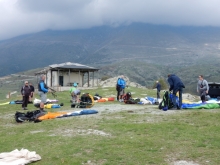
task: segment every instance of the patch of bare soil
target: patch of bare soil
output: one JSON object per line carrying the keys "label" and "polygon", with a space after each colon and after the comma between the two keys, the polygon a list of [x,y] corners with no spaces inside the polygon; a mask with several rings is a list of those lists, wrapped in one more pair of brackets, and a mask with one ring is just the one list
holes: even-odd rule
{"label": "patch of bare soil", "polygon": [[65,136],[69,136],[84,135],[92,135],[90,134],[101,136],[108,136],[108,137],[112,135],[103,131],[91,129],[86,129],[88,130],[82,129],[63,129],[61,130],[57,130],[53,131],[53,133],[48,136],[52,136],[60,135]]}
{"label": "patch of bare soil", "polygon": [[29,133],[34,134],[44,132],[44,130],[34,130],[36,131],[32,131]]}
{"label": "patch of bare soil", "polygon": [[179,161],[177,161],[172,164],[175,165],[200,165],[191,161],[187,161],[181,160]]}
{"label": "patch of bare soil", "polygon": [[[149,105],[131,104],[118,103],[112,104],[108,104],[96,103],[91,109],[97,110],[98,112],[99,113],[92,116],[94,117],[98,117],[109,114],[109,113],[122,112],[134,113],[143,114],[149,113],[150,114],[167,115],[173,114],[176,113],[181,113],[185,111],[181,110],[171,110],[165,111],[158,109],[158,105]],[[76,111],[81,109],[76,108],[67,111]],[[81,117],[87,117],[91,115],[89,115],[85,115]]]}

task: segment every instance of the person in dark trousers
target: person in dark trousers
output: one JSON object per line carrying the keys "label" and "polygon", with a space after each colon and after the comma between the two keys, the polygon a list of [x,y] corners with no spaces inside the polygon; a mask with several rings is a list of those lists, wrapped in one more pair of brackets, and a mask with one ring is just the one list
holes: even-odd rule
{"label": "person in dark trousers", "polygon": [[30,88],[31,92],[29,99],[29,102],[32,102],[32,99],[34,95],[35,89],[33,85],[31,84],[33,83],[29,83]]}
{"label": "person in dark trousers", "polygon": [[119,101],[120,91],[120,86],[118,84],[118,80],[121,78],[118,78],[116,85],[117,97],[117,101]]}
{"label": "person in dark trousers", "polygon": [[157,101],[160,97],[161,83],[160,85],[159,81],[156,81],[156,85],[157,93]]}
{"label": "person in dark trousers", "polygon": [[45,81],[45,77],[46,79],[45,75],[41,75],[40,80],[38,84],[38,93],[40,97],[41,102],[40,103],[40,110],[44,112],[45,112],[44,109],[44,104],[46,103],[47,99],[47,92],[49,91],[47,86],[44,81]]}
{"label": "person in dark trousers", "polygon": [[120,89],[119,94],[119,100],[120,102],[124,102],[123,97],[123,96],[125,93],[126,81],[124,80],[124,76],[123,75],[118,79],[117,83],[119,86],[119,91]]}
{"label": "person in dark trousers", "polygon": [[28,100],[29,102],[29,97],[31,93],[31,91],[30,87],[27,80],[26,82],[25,80],[25,83],[23,87],[21,88],[21,92],[23,99],[22,106],[23,110],[27,110]]}
{"label": "person in dark trousers", "polygon": [[209,88],[208,82],[204,79],[203,75],[200,75],[199,78],[197,85],[197,92],[199,93],[202,103],[206,103],[205,100],[206,95],[208,94]]}
{"label": "person in dark trousers", "polygon": [[[173,95],[172,99],[173,105],[174,105],[172,109],[174,110],[177,109],[181,109],[182,107],[182,94],[183,88],[185,88],[184,84],[183,83],[179,77],[173,74],[169,74],[168,76],[168,80],[167,80],[170,86],[169,89],[169,91],[173,91]],[[179,104],[178,107],[176,101],[177,97],[176,95],[178,91],[179,93]]]}

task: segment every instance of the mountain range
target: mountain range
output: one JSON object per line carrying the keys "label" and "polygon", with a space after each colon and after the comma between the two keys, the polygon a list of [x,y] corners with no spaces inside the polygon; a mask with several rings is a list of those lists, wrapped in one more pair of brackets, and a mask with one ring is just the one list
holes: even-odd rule
{"label": "mountain range", "polygon": [[220,28],[214,27],[201,27],[179,26],[156,25],[139,23],[134,23],[126,26],[113,27],[102,26],[88,29],[57,31],[49,30],[20,36],[6,40],[0,41],[0,76],[4,76],[10,74],[47,66],[51,64],[56,64],[70,61],[100,68],[100,75],[106,75],[113,76],[121,74],[125,74],[129,77],[131,81],[136,81],[142,85],[151,86],[159,78],[166,78],[167,73],[173,73],[177,74],[183,79],[187,85],[192,86],[188,89],[193,89],[193,85],[197,80],[198,75],[202,74],[211,81],[220,81],[217,75],[220,73],[219,65],[220,49]]}

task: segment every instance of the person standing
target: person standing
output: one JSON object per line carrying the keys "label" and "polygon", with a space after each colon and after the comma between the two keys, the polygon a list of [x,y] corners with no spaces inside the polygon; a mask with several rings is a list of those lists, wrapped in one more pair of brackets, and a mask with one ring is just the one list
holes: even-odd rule
{"label": "person standing", "polygon": [[29,83],[30,88],[31,92],[29,99],[29,102],[32,102],[32,97],[33,99],[35,89],[33,85],[31,84],[33,83]]}
{"label": "person standing", "polygon": [[122,102],[123,102],[123,96],[125,93],[126,81],[124,80],[124,76],[123,75],[118,79],[117,83],[119,87],[119,92],[120,90],[119,95],[119,101]]}
{"label": "person standing", "polygon": [[[173,91],[172,99],[173,105],[174,105],[172,109],[174,110],[177,109],[181,109],[182,107],[182,94],[183,88],[185,88],[184,84],[183,83],[179,77],[174,74],[169,74],[168,76],[168,80],[167,80],[170,86],[169,89],[169,91]],[[176,100],[177,98],[177,92],[179,92],[179,104],[178,106]]]}
{"label": "person standing", "polygon": [[47,97],[47,92],[49,91],[47,86],[44,81],[45,81],[45,77],[46,79],[45,75],[41,75],[40,78],[40,80],[38,84],[38,93],[40,97],[41,102],[40,103],[40,110],[44,112],[44,104],[46,103]]}
{"label": "person standing", "polygon": [[200,75],[199,78],[197,85],[197,92],[199,93],[202,103],[206,103],[205,100],[206,94],[208,94],[209,88],[208,82],[204,79],[203,75]]}
{"label": "person standing", "polygon": [[119,77],[116,83],[116,87],[117,95],[117,101],[119,101],[120,91],[120,86],[118,84],[118,80],[120,79]]}
{"label": "person standing", "polygon": [[28,81],[25,81],[24,85],[21,89],[21,93],[23,98],[22,106],[23,110],[27,110],[28,100],[29,102],[29,97],[31,93],[31,91],[30,87],[28,83]]}
{"label": "person standing", "polygon": [[160,81],[156,81],[156,85],[157,93],[157,102],[160,97],[161,84],[158,82]]}

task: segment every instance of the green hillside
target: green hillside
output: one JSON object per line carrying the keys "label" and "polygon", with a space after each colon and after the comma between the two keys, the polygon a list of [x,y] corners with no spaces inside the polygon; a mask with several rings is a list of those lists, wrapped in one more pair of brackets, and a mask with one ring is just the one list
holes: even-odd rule
{"label": "green hillside", "polygon": [[186,87],[184,91],[192,94],[196,94],[196,85],[198,81],[198,75],[204,75],[204,78],[209,82],[220,82],[220,80],[219,76],[220,70],[218,65],[203,64],[190,66],[167,66],[156,64],[147,63],[138,61],[124,61],[112,65],[106,66],[101,68],[100,73],[103,73],[100,75],[108,75],[113,77],[117,75],[123,75],[121,74],[128,76],[130,80],[134,82],[138,82],[140,84],[149,88],[152,88],[156,80],[161,79],[167,80],[167,75],[170,74],[175,74],[179,76],[182,80],[184,83]]}
{"label": "green hillside", "polygon": [[177,27],[161,25],[153,25],[147,24],[135,23],[127,26],[111,27],[103,26],[80,30],[55,31],[49,30],[37,33],[24,35],[0,42],[0,76],[3,76],[36,68],[44,67],[50,64],[66,62],[67,61],[75,62],[94,66],[98,65],[103,66],[116,63],[122,61],[135,59],[137,61],[146,62],[146,65],[150,64],[154,64],[172,67],[173,66],[183,67],[201,64],[210,64],[211,66],[219,63],[220,28],[206,27]]}
{"label": "green hillside", "polygon": [[[184,83],[186,87],[183,91],[192,94],[196,94],[196,86],[198,79],[198,75],[204,75],[205,79],[210,82],[220,82],[219,76],[220,70],[218,64],[210,66],[209,64],[204,64],[189,66],[183,66],[179,67],[175,66],[168,66],[143,62],[136,60],[125,60],[120,62],[103,66],[104,65],[95,65],[100,69],[98,76],[100,77],[94,77],[100,79],[103,77],[115,77],[120,75],[124,75],[129,77],[130,81],[135,82],[147,87],[147,88],[151,89],[155,83],[156,80],[163,79],[166,83],[167,75],[172,73],[177,75],[181,78]],[[37,69],[29,70],[24,72],[20,72],[20,73],[9,75],[7,79],[0,79],[0,99],[4,99],[6,95],[10,92],[15,91],[19,92],[25,80],[29,80],[31,82],[37,87],[37,81],[38,83],[37,77],[34,76],[36,71],[43,69],[39,68]]]}

